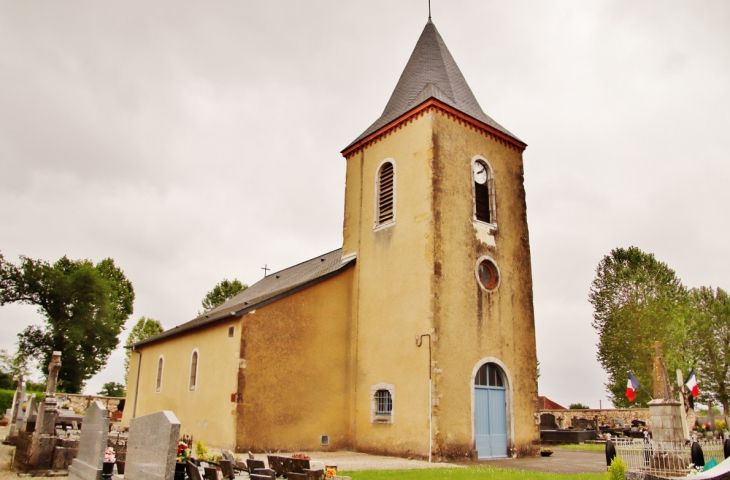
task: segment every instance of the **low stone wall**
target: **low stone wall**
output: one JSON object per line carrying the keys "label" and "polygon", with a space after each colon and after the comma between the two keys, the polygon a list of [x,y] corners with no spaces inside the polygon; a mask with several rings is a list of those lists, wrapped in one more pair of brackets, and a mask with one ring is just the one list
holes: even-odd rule
{"label": "low stone wall", "polygon": [[[638,420],[644,422],[651,427],[650,413],[648,408],[633,408],[631,409],[587,409],[565,410],[539,410],[537,414],[549,413],[555,416],[555,421],[559,428],[569,428],[572,424],[572,419],[577,418],[592,420],[597,416],[599,425],[612,425],[612,419],[619,418],[623,420],[626,426],[630,426],[632,420]],[[696,418],[694,413],[691,409],[688,414],[688,423],[690,429],[694,426]]]}
{"label": "low stone wall", "polygon": [[[84,414],[85,410],[92,402],[97,401],[101,402],[108,411],[112,414],[118,411],[120,402],[121,401],[125,400],[124,397],[109,397],[90,395],[75,394],[57,393],[57,396],[62,404],[64,404],[64,408],[68,408],[80,414]],[[65,401],[68,401],[68,406],[65,405]]]}

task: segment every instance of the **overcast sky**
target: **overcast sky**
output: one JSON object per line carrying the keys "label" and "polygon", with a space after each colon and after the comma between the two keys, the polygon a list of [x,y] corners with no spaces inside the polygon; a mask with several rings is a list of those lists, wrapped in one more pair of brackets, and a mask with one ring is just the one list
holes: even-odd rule
{"label": "overcast sky", "polygon": [[[12,262],[21,254],[54,262],[63,255],[97,261],[111,256],[134,284],[136,300],[129,327],[141,316],[157,318],[167,329],[195,317],[204,294],[225,277],[251,284],[262,278],[264,264],[276,271],[341,246],[345,163],[339,152],[379,117],[427,20],[427,0],[212,1],[47,2],[4,0],[0,2],[0,251]],[[575,402],[606,407],[605,375],[596,360],[596,342],[587,296],[597,263],[613,248],[635,245],[670,265],[687,286],[730,286],[730,213],[730,1],[571,1],[433,0],[433,20],[485,112],[529,144],[524,157],[533,271],[538,356],[541,363],[540,393],[564,405]],[[13,349],[17,334],[27,325],[42,321],[33,306],[0,307],[0,348]],[[106,369],[87,383],[86,393],[96,393],[105,381],[122,381],[122,349],[113,354]]]}

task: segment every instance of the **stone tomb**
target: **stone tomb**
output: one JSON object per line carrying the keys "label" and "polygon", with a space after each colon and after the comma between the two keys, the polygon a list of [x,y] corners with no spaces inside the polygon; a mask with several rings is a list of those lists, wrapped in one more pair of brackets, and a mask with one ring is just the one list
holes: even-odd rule
{"label": "stone tomb", "polygon": [[115,479],[138,480],[173,480],[175,468],[177,449],[181,425],[172,411],[162,411],[132,419],[130,423],[129,439],[127,445],[125,472],[124,477],[115,476]]}
{"label": "stone tomb", "polygon": [[102,468],[107,441],[109,428],[108,410],[100,402],[95,401],[86,410],[86,414],[82,425],[77,457],[73,461],[69,468],[69,480],[101,480]]}

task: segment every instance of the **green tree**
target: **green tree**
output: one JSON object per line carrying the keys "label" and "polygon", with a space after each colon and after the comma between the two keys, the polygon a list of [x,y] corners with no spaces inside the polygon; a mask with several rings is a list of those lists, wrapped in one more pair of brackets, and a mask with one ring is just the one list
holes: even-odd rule
{"label": "green tree", "polygon": [[691,290],[689,295],[691,308],[689,312],[688,330],[691,334],[688,339],[688,343],[700,389],[700,400],[704,403],[718,403],[722,405],[725,412],[729,412],[730,402],[730,299],[727,292],[719,288],[715,290],[706,286]]}
{"label": "green tree", "polygon": [[585,405],[581,403],[573,403],[569,405],[569,409],[590,409],[590,407]]}
{"label": "green tree", "polygon": [[125,385],[115,382],[108,382],[102,385],[102,389],[98,393],[98,395],[110,397],[126,397]]}
{"label": "green tree", "polygon": [[[164,329],[159,321],[151,318],[147,318],[142,316],[131,330],[126,342],[126,346],[130,347],[135,343],[163,332]],[[126,357],[124,363],[124,382],[127,383],[128,374],[131,355],[131,348],[126,348]]]}
{"label": "green tree", "polygon": [[118,344],[118,337],[133,309],[134,293],[132,285],[112,259],[105,259],[94,265],[90,260],[69,260],[65,255],[52,265],[44,261],[21,256],[19,265],[10,264],[0,253],[0,305],[15,303],[35,305],[46,322],[41,326],[29,326],[19,334],[19,351],[24,357],[38,359],[44,376],[53,351],[61,351],[63,366],[59,374],[58,387],[62,392],[77,393],[81,391],[85,382],[100,370]]}
{"label": "green tree", "polygon": [[610,378],[606,386],[610,399],[616,407],[626,407],[631,404],[625,396],[628,371],[632,371],[642,386],[636,393],[635,405],[644,407],[650,399],[649,394],[652,390],[654,355],[654,342],[659,341],[663,346],[662,352],[669,372],[688,366],[688,358],[684,348],[686,331],[684,317],[686,310],[686,292],[673,270],[650,254],[635,247],[615,249],[598,264],[588,297],[594,311],[592,324],[599,336],[597,358]]}
{"label": "green tree", "polygon": [[223,304],[224,302],[240,293],[248,288],[248,285],[242,283],[237,279],[231,281],[224,279],[211,290],[207,293],[202,301],[203,313],[208,312]]}

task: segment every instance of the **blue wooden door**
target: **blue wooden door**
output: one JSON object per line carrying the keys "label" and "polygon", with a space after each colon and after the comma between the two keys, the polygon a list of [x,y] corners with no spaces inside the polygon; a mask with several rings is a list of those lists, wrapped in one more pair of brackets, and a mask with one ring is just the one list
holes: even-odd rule
{"label": "blue wooden door", "polygon": [[507,457],[506,391],[499,371],[490,372],[489,367],[496,368],[496,365],[488,364],[489,366],[483,377],[477,376],[475,383],[475,431],[476,449],[478,453],[478,458],[502,458]]}

